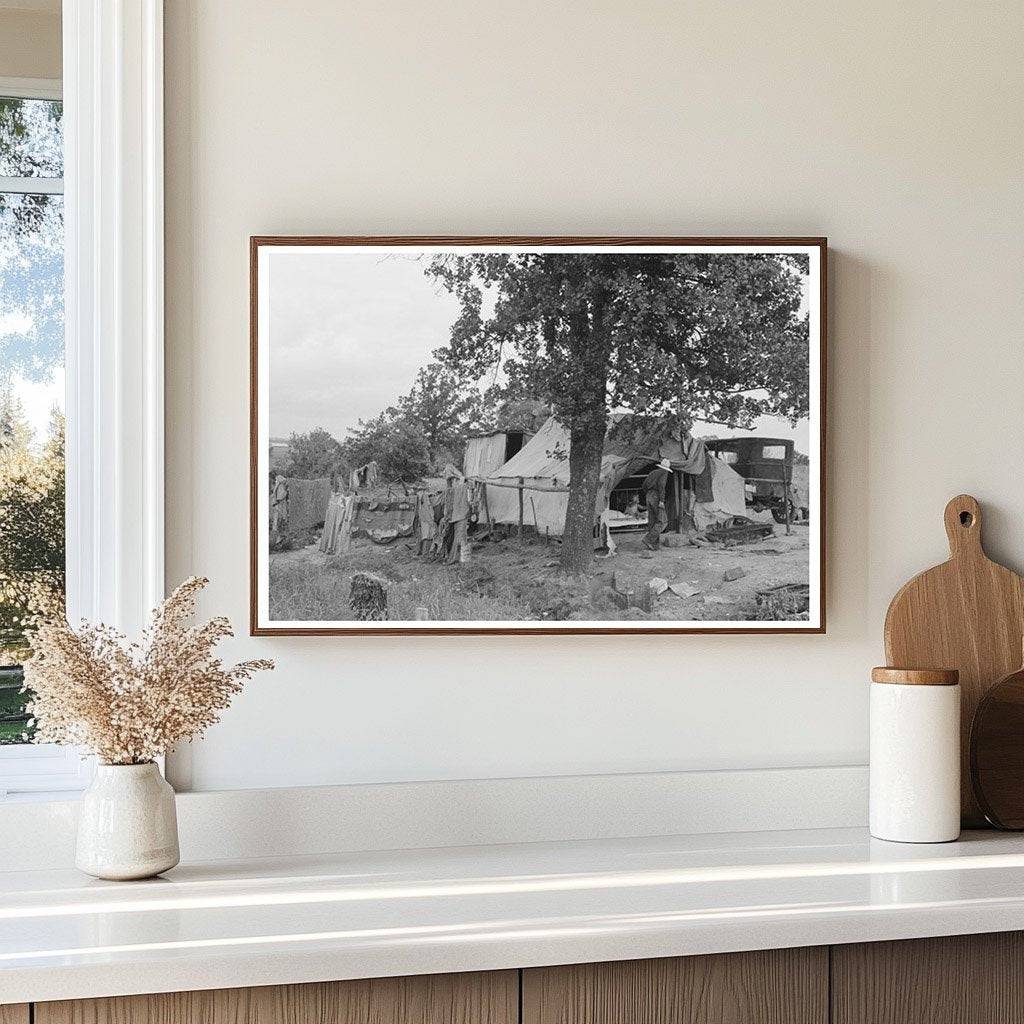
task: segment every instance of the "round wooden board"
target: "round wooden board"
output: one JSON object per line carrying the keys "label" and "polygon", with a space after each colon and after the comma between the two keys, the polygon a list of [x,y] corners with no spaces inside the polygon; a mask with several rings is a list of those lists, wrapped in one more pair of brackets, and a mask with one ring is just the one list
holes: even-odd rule
{"label": "round wooden board", "polygon": [[1024,830],[1024,669],[1020,669],[993,685],[980,701],[972,724],[970,738],[970,769],[974,795],[987,820],[998,828]]}

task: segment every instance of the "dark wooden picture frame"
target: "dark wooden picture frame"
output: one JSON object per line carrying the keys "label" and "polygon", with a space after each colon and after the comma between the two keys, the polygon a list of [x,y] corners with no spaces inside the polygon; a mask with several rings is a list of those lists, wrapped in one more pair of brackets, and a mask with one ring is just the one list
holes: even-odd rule
{"label": "dark wooden picture frame", "polygon": [[[441,635],[487,635],[770,634],[824,634],[826,630],[826,496],[827,368],[827,239],[823,237],[747,237],[499,236],[251,236],[250,245],[250,631],[252,636]],[[719,622],[705,627],[697,620],[661,625],[648,621],[611,620],[604,624],[549,623],[543,620],[463,625],[457,621],[413,623],[403,620],[379,625],[353,621],[352,625],[277,625],[260,619],[259,491],[269,470],[260,449],[260,317],[259,252],[275,247],[416,246],[450,246],[584,247],[643,246],[692,247],[801,247],[818,250],[817,324],[818,390],[810,395],[810,409],[817,414],[817,479],[809,482],[817,498],[816,521],[810,524],[809,546],[817,545],[817,586],[812,572],[812,605],[807,625],[791,622],[760,626],[741,620],[734,626]]]}

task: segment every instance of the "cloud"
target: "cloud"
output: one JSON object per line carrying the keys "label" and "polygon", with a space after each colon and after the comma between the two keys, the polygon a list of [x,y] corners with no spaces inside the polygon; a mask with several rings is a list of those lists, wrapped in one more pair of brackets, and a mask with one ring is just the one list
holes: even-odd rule
{"label": "cloud", "polygon": [[272,252],[270,266],[270,431],[273,437],[322,426],[341,439],[359,420],[375,416],[409,390],[418,370],[430,360],[432,351],[448,343],[450,326],[458,312],[458,302],[425,275],[425,259],[409,256],[339,250],[328,252]]}
{"label": "cloud", "polygon": [[11,380],[12,392],[20,399],[22,406],[33,432],[35,443],[40,443],[47,437],[53,408],[64,409],[65,399],[65,374],[63,368],[57,368],[47,380],[31,380],[15,373]]}
{"label": "cloud", "polygon": [[34,320],[28,312],[23,310],[10,310],[0,314],[0,339],[7,337],[28,335],[33,330]]}

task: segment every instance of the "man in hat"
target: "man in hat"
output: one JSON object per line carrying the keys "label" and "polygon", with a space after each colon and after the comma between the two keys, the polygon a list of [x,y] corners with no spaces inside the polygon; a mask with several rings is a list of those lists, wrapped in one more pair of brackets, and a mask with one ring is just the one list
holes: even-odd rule
{"label": "man in hat", "polygon": [[642,482],[641,489],[644,494],[648,519],[648,529],[642,542],[646,549],[653,551],[660,547],[660,536],[666,525],[666,517],[663,509],[667,483],[671,473],[671,464],[668,458],[663,458],[656,467],[649,472]]}

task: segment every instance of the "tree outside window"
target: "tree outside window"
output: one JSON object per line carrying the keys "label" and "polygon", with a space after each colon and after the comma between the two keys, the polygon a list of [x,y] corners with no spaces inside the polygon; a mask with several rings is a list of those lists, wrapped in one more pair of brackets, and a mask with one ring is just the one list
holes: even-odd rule
{"label": "tree outside window", "polygon": [[52,100],[0,96],[0,744],[21,743],[31,739],[31,722],[26,714],[20,665],[30,652],[25,627],[35,614],[63,611],[65,571],[64,516],[65,505],[63,391],[63,156],[62,103]]}

